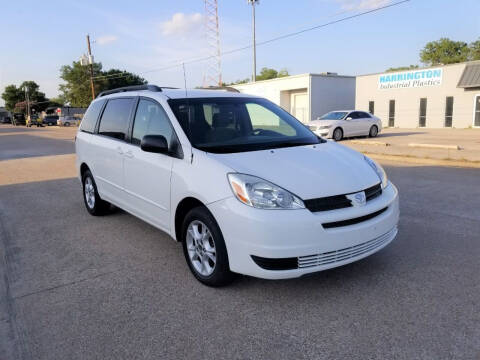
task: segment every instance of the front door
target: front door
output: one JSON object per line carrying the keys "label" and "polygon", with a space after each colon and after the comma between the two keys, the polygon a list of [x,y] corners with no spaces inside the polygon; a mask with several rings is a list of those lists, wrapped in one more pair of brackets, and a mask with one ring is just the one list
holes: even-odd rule
{"label": "front door", "polygon": [[310,121],[308,114],[308,94],[306,93],[300,93],[296,94],[292,94],[292,110],[291,112],[293,116],[294,116],[303,123],[306,123]]}
{"label": "front door", "polygon": [[474,122],[474,126],[476,127],[480,127],[480,95],[477,95],[475,99],[475,105]]}
{"label": "front door", "polygon": [[171,123],[161,105],[155,101],[140,97],[134,119],[131,144],[128,144],[125,152],[124,173],[125,191],[131,211],[153,224],[167,231],[169,230],[170,210],[170,184],[173,161],[177,159],[166,154],[151,153],[141,150],[140,145],[142,138],[146,135],[163,135],[170,146],[175,139],[175,135]]}

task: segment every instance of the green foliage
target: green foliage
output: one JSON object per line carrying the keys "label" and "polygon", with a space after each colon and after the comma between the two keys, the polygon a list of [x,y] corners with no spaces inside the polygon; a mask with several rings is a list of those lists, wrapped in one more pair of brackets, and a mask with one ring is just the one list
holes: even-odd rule
{"label": "green foliage", "polygon": [[29,100],[31,104],[32,109],[36,111],[43,111],[48,105],[48,99],[46,98],[44,93],[39,91],[39,85],[32,81],[23,81],[19,87],[12,84],[7,86],[1,96],[5,102],[5,106],[7,110],[14,112],[26,112],[26,97],[25,93],[28,92]]}
{"label": "green foliage", "polygon": [[441,39],[427,43],[420,53],[420,60],[425,64],[431,66],[445,64],[449,64],[467,61],[470,57],[470,49],[467,43],[462,41],[453,41],[447,38],[441,38]]}
{"label": "green foliage", "polygon": [[473,42],[469,44],[470,52],[470,60],[480,60],[480,39],[478,40]]}
{"label": "green foliage", "polygon": [[[282,69],[279,71],[269,68],[265,67],[261,69],[260,74],[257,75],[256,78],[257,81],[272,79],[281,77],[285,77],[290,75],[286,69]],[[245,79],[234,81],[236,82],[228,83],[222,83],[222,86],[227,86],[231,85],[242,84],[250,82],[250,78],[245,78]]]}
{"label": "green foliage", "polygon": [[15,104],[19,102],[24,100],[24,92],[20,89],[18,88],[14,85],[9,85],[7,86],[6,86],[4,91],[1,96],[2,98],[5,102],[5,108],[9,111],[13,111],[15,107]]}
{"label": "green foliage", "polygon": [[288,70],[284,69],[278,71],[274,69],[264,67],[264,68],[261,69],[260,74],[256,76],[256,80],[259,81],[277,78],[282,77],[289,76]]}
{"label": "green foliage", "polygon": [[418,69],[419,67],[419,65],[411,65],[409,66],[393,67],[386,70],[386,72],[392,72],[403,71],[407,70]]}
{"label": "green foliage", "polygon": [[[66,83],[60,85],[59,89],[64,102],[75,107],[88,107],[92,99],[90,84],[90,73],[89,67],[80,65],[80,62],[73,62],[71,66],[69,65],[62,66],[60,78]],[[106,71],[102,71],[102,63],[94,63],[93,66],[95,95],[97,95],[99,92],[125,86],[147,84],[145,80],[137,75],[124,71],[113,69]]]}

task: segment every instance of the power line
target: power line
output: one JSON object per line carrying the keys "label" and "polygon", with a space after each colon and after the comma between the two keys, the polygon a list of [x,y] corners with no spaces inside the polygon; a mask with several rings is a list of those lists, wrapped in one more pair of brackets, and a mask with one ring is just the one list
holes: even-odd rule
{"label": "power line", "polygon": [[[319,29],[342,22],[346,21],[366,15],[388,8],[400,5],[412,1],[410,0],[403,0],[359,13],[311,27],[282,35],[256,43],[257,46],[262,46],[277,41],[292,37],[311,31]],[[185,61],[179,60],[173,65],[152,69],[139,73],[142,74],[167,70],[174,68],[180,67],[184,64],[189,64],[206,61],[211,59],[215,56],[205,56],[207,57],[194,58]],[[253,44],[250,44],[245,46],[225,51],[220,54],[222,56],[231,54],[252,48]],[[99,76],[93,79],[119,78],[126,77],[130,75],[111,74],[112,75]]]}

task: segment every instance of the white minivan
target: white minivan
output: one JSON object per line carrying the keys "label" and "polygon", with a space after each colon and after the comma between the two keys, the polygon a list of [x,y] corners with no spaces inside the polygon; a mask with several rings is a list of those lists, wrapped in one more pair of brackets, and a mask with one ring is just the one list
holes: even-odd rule
{"label": "white minivan", "polygon": [[167,233],[174,239],[182,243],[186,260],[194,276],[205,285],[218,286],[228,284],[237,273],[268,279],[292,278],[350,263],[377,252],[391,242],[396,236],[399,217],[398,191],[375,161],[349,148],[317,136],[285,110],[263,98],[219,90],[182,90],[145,85],[102,92],[90,105],[83,119],[76,137],[77,168],[83,187],[84,202],[89,213],[93,215],[105,214],[112,204],[136,216]]}

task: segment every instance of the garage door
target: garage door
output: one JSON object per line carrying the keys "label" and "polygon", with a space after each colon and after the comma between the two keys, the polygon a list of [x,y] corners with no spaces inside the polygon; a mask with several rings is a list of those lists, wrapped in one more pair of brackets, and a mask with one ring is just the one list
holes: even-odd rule
{"label": "garage door", "polygon": [[305,123],[309,122],[308,115],[308,98],[307,93],[299,93],[295,94],[292,94],[291,105],[291,111],[292,115],[293,115],[302,122]]}

